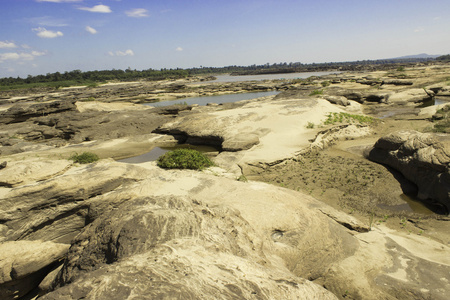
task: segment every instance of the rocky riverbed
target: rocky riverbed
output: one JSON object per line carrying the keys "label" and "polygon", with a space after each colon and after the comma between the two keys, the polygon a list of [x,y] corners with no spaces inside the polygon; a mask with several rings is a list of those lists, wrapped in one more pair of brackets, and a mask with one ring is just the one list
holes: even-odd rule
{"label": "rocky riverbed", "polygon": [[[449,176],[450,150],[446,130],[446,110],[436,111],[445,105],[425,107],[437,98],[450,100],[450,65],[435,65],[388,71],[354,72],[300,80],[226,83],[188,82],[140,82],[43,92],[6,92],[1,95],[0,124],[0,298],[5,299],[129,299],[133,298],[274,299],[446,299],[450,290]],[[114,160],[144,154],[155,147],[172,146],[180,143],[215,146],[218,150],[213,159],[216,166],[203,171],[163,170],[150,161],[136,164],[121,163]],[[161,107],[144,106],[139,103],[185,96],[275,89],[281,91],[279,95],[219,105],[199,106],[176,105]],[[68,157],[86,151],[94,152],[101,157],[100,162],[84,165],[74,164]]]}

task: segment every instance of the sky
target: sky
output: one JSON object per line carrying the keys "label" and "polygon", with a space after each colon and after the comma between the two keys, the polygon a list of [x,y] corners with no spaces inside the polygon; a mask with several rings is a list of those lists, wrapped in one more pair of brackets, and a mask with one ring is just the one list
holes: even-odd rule
{"label": "sky", "polygon": [[390,58],[423,53],[437,55],[450,54],[450,0],[227,0],[0,0],[0,77],[13,77],[79,70],[137,69],[186,68],[205,66],[219,67],[233,65],[245,65],[287,62],[318,63]]}

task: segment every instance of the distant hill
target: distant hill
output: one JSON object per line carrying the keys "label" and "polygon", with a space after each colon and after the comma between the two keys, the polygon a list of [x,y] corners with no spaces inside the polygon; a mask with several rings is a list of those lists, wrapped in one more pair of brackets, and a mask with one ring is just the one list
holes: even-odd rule
{"label": "distant hill", "polygon": [[434,59],[440,56],[441,55],[431,55],[424,53],[421,54],[413,55],[399,57],[395,58],[390,58],[394,60],[401,59]]}

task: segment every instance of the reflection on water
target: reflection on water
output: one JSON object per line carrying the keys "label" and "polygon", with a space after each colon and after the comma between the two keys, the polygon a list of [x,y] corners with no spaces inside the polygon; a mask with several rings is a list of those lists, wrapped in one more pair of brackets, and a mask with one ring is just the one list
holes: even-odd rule
{"label": "reflection on water", "polygon": [[262,97],[275,95],[279,93],[278,91],[269,91],[267,92],[257,92],[247,93],[231,94],[212,96],[195,97],[187,98],[182,98],[174,100],[168,101],[164,101],[152,103],[147,103],[144,105],[149,105],[159,107],[183,103],[181,104],[193,105],[191,104],[205,105],[209,103],[218,103],[216,104],[225,103],[230,103],[239,101],[244,100],[248,100]]}
{"label": "reflection on water", "polygon": [[201,152],[206,153],[216,153],[219,151],[214,147],[199,145],[200,146],[195,145],[182,144],[172,147],[155,147],[150,151],[141,155],[123,159],[117,161],[120,162],[135,164],[142,163],[152,161],[156,161],[160,156],[169,151],[181,148],[187,148],[194,149]]}
{"label": "reflection on water", "polygon": [[422,108],[432,106],[444,104],[450,103],[450,99],[436,98],[429,101],[424,102],[419,106],[417,107]]}
{"label": "reflection on water", "polygon": [[440,205],[426,204],[420,200],[416,196],[411,195],[402,194],[398,196],[406,203],[397,205],[386,205],[382,204],[378,205],[380,208],[388,210],[395,212],[412,212],[425,215],[440,214],[447,214],[446,209]]}

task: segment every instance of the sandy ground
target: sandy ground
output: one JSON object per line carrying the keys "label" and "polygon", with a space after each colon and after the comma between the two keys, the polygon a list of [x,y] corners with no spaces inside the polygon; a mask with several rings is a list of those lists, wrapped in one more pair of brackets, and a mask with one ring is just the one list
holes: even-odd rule
{"label": "sandy ground", "polygon": [[[414,197],[417,188],[410,183],[398,172],[392,169],[370,161],[363,157],[363,150],[369,146],[373,145],[378,138],[400,128],[411,129],[421,131],[430,126],[430,121],[411,119],[409,114],[405,114],[381,120],[372,127],[372,134],[362,138],[339,141],[322,151],[315,151],[289,159],[273,166],[257,170],[250,170],[245,174],[248,179],[263,181],[291,189],[305,192],[335,208],[354,216],[364,223],[374,226],[385,226],[407,234],[430,236],[441,243],[450,245],[450,234],[448,230],[450,218],[444,215],[445,211],[440,207],[425,205]],[[400,111],[405,113],[405,108]]]}

